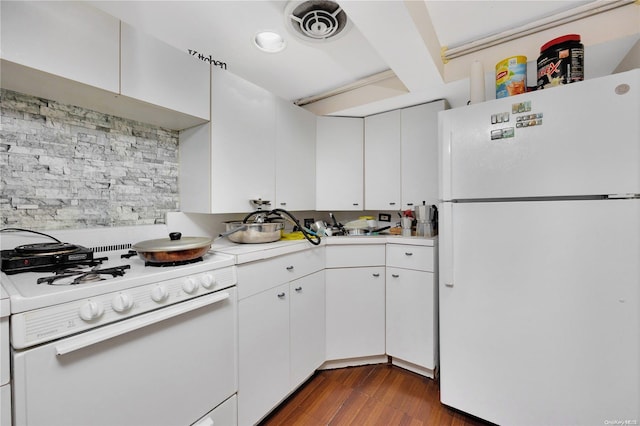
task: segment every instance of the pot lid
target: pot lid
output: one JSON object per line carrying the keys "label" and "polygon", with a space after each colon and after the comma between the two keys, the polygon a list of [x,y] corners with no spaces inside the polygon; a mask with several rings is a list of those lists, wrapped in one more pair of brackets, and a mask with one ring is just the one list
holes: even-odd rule
{"label": "pot lid", "polygon": [[213,241],[212,238],[206,237],[182,237],[181,233],[177,232],[169,233],[169,238],[147,240],[134,244],[131,249],[142,252],[157,252],[176,251],[194,249],[200,248],[211,245]]}

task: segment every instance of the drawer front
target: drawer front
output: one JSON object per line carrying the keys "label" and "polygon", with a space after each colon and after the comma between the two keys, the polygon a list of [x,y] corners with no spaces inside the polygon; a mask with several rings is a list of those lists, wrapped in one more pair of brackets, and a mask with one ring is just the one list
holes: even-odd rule
{"label": "drawer front", "polygon": [[385,266],[385,244],[374,245],[339,245],[326,247],[326,268],[356,267],[377,266]]}
{"label": "drawer front", "polygon": [[238,266],[238,292],[239,300],[274,287],[291,281],[320,270],[324,269],[325,262],[324,255],[324,250],[312,249],[302,251],[255,262],[244,264]]}
{"label": "drawer front", "polygon": [[237,405],[236,394],[210,412],[204,417],[192,425],[195,426],[204,426],[227,425],[237,425]]}
{"label": "drawer front", "polygon": [[400,244],[388,244],[386,248],[386,266],[395,267],[423,271],[434,272],[434,248],[429,246],[402,245]]}

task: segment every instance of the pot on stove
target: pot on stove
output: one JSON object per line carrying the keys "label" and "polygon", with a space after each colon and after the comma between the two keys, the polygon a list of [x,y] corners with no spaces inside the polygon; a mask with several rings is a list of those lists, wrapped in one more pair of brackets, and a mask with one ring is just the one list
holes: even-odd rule
{"label": "pot on stove", "polygon": [[197,259],[203,256],[210,248],[213,241],[210,237],[182,237],[181,232],[173,232],[169,234],[169,238],[142,241],[133,245],[132,249],[136,251],[139,257],[146,262],[155,263],[162,263],[185,262]]}

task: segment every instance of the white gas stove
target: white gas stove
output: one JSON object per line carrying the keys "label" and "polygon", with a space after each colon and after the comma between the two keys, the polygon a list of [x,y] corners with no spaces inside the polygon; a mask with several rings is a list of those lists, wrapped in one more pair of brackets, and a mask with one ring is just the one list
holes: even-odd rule
{"label": "white gas stove", "polygon": [[[102,247],[123,247],[118,250],[94,253],[94,259],[106,259],[94,266],[69,267],[61,275],[50,272],[21,272],[9,275],[2,273],[2,285],[10,297],[12,320],[12,347],[19,349],[48,341],[154,310],[235,285],[236,279],[233,256],[208,251],[200,261],[176,266],[147,266],[141,258],[130,253],[127,243],[107,245]],[[75,233],[67,231],[67,238]],[[113,274],[99,272],[113,270]],[[84,243],[92,249],[96,246]]]}
{"label": "white gas stove", "polygon": [[[163,266],[149,266],[137,255],[122,257],[137,242],[167,237],[168,233],[165,226],[151,226],[51,232],[55,239],[88,249],[91,254],[83,266],[80,274],[53,280],[54,272],[36,272],[30,268],[41,260],[29,257],[24,271],[13,252],[22,245],[38,245],[47,240],[41,236],[2,232],[1,249],[10,251],[11,269],[4,262],[1,283],[10,302],[11,368],[11,385],[2,386],[2,412],[13,412],[13,423],[28,426],[81,424],[86,426],[151,424],[158,425],[193,424],[211,424],[217,407],[226,401],[234,401],[236,390],[237,317],[236,270],[234,256],[209,251],[192,263]],[[66,269],[81,255],[74,251],[63,263]],[[154,395],[153,410],[149,409],[149,395]],[[106,275],[92,269],[116,271]],[[10,392],[12,409],[6,408]],[[9,349],[5,347],[1,356],[7,356]]]}

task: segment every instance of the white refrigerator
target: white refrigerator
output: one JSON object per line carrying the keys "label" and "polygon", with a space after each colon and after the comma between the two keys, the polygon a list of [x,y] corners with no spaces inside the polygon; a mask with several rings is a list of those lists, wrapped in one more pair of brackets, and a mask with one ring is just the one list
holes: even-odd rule
{"label": "white refrigerator", "polygon": [[442,403],[497,424],[522,426],[640,424],[640,69],[628,72],[441,112],[439,116],[441,181],[439,310],[440,314],[440,388]]}

